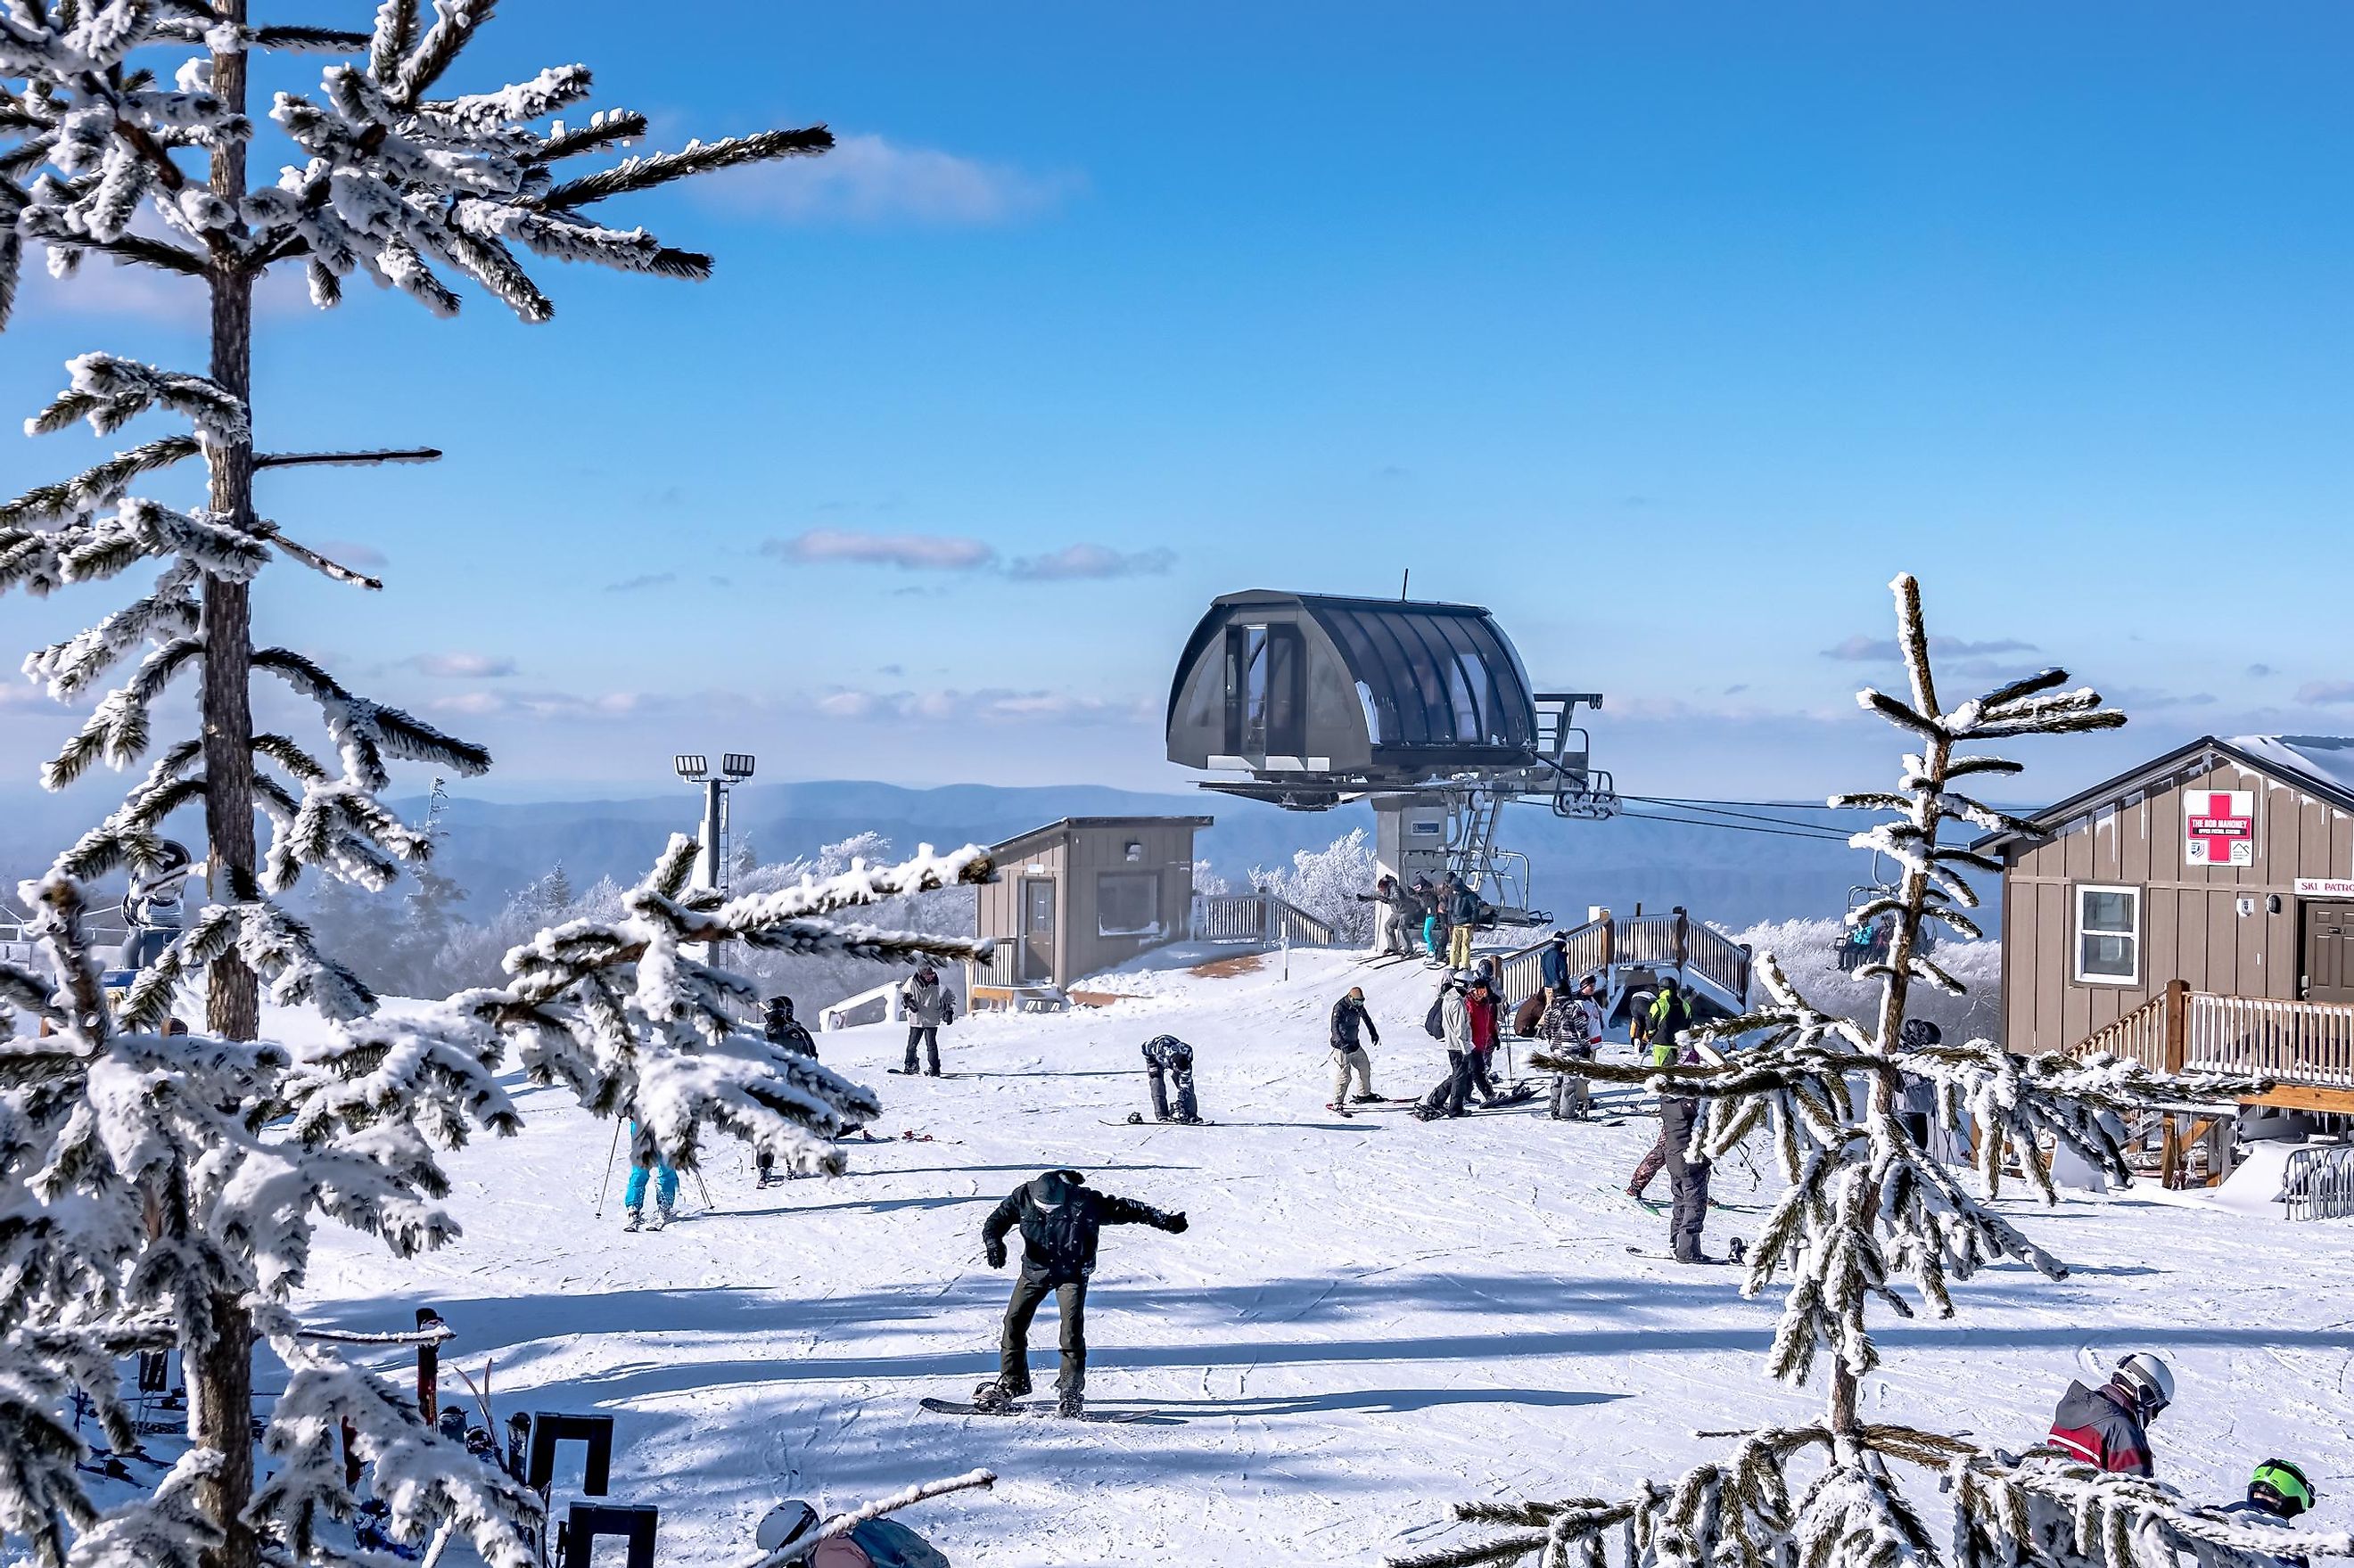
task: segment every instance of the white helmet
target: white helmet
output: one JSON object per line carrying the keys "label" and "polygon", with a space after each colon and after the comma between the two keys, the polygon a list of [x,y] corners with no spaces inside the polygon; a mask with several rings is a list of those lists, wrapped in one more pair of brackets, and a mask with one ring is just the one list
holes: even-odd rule
{"label": "white helmet", "polygon": [[2130,1391],[2140,1407],[2144,1421],[2152,1420],[2173,1401],[2175,1391],[2175,1379],[2167,1364],[2158,1356],[2146,1352],[2136,1352],[2126,1357],[2118,1365],[2114,1380]]}

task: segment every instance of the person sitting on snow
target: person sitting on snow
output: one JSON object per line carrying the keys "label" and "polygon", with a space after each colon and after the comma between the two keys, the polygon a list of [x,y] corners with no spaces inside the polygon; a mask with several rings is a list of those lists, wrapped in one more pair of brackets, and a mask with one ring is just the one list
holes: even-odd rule
{"label": "person sitting on snow", "polygon": [[2154,1462],[2147,1429],[2174,1397],[2175,1382],[2169,1368],[2158,1356],[2138,1351],[2125,1358],[2108,1382],[2098,1389],[2087,1389],[2080,1381],[2072,1383],[2058,1404],[2048,1441],[2069,1457],[2106,1471],[2146,1477],[2154,1476]]}
{"label": "person sitting on snow", "polygon": [[[2299,1466],[2285,1459],[2267,1458],[2255,1467],[2243,1500],[2211,1510],[2213,1516],[2238,1526],[2285,1532],[2318,1501],[2318,1495]],[[2200,1568],[2308,1568],[2308,1559],[2299,1552],[2259,1552],[2217,1545],[2194,1539],[2190,1543]]]}
{"label": "person sitting on snow", "polygon": [[822,1522],[814,1507],[796,1499],[779,1505],[758,1522],[755,1537],[756,1547],[770,1553],[800,1544],[805,1551],[783,1560],[793,1568],[950,1568],[949,1560],[907,1525],[887,1518],[870,1519],[838,1535],[819,1539]]}
{"label": "person sitting on snow", "polygon": [[1079,1171],[1055,1169],[1019,1186],[993,1210],[982,1227],[984,1253],[991,1267],[1003,1267],[1008,1258],[1004,1237],[1018,1227],[1025,1251],[1002,1324],[1000,1376],[978,1387],[971,1403],[985,1414],[1007,1414],[1032,1387],[1028,1365],[1028,1330],[1041,1304],[1049,1293],[1059,1298],[1061,1361],[1057,1409],[1063,1417],[1083,1414],[1086,1363],[1085,1304],[1087,1284],[1096,1266],[1098,1234],[1104,1224],[1141,1224],[1175,1234],[1188,1229],[1187,1217],[1088,1188]]}
{"label": "person sitting on snow", "polygon": [[[770,1044],[794,1054],[817,1059],[819,1052],[811,1032],[795,1019],[793,1000],[788,995],[779,994],[768,998],[763,1005],[762,1032],[764,1038]],[[779,1179],[774,1172],[775,1156],[764,1148],[756,1153],[757,1188],[765,1189]]]}

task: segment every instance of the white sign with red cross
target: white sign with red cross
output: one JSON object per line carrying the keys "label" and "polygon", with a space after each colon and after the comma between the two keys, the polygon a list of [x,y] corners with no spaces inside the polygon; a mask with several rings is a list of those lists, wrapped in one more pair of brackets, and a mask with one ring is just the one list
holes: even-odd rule
{"label": "white sign with red cross", "polygon": [[2194,789],[2185,793],[2184,857],[2186,864],[2197,866],[2252,866],[2254,833],[2254,792]]}

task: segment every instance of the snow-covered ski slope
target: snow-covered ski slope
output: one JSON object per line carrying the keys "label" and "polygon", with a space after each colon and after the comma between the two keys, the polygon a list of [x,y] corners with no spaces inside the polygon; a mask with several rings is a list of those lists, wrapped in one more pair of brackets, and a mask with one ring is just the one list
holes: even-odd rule
{"label": "snow-covered ski slope", "polygon": [[[748,1160],[729,1145],[707,1169],[711,1208],[687,1178],[680,1223],[661,1234],[620,1234],[618,1190],[592,1220],[610,1129],[534,1091],[523,1138],[476,1143],[451,1159],[461,1243],[408,1265],[348,1235],[323,1247],[303,1307],[314,1319],[354,1330],[407,1327],[418,1304],[437,1305],[460,1333],[449,1357],[474,1372],[493,1357],[497,1410],[608,1411],[620,1418],[614,1496],[662,1506],[664,1564],[740,1562],[759,1513],[786,1494],[838,1506],[985,1464],[1002,1482],[909,1517],[964,1566],[1359,1563],[1450,1537],[1455,1499],[1622,1490],[1723,1446],[1693,1433],[1807,1416],[1818,1404],[1758,1374],[1776,1306],[1740,1299],[1734,1270],[1690,1270],[1627,1253],[1665,1247],[1665,1225],[1619,1192],[1657,1123],[1553,1124],[1535,1107],[1425,1126],[1396,1111],[1329,1115],[1326,1010],[1350,982],[1364,983],[1382,1030],[1376,1086],[1409,1094],[1437,1077],[1444,1055],[1420,1026],[1432,982],[1419,964],[1363,971],[1337,954],[1298,954],[1236,976],[1134,976],[1152,996],[1096,1012],[963,1020],[943,1035],[949,1079],[894,1077],[905,1035],[885,1025],[822,1036],[824,1055],[880,1087],[889,1143],[851,1144],[852,1174],[755,1192]],[[1959,1319],[1879,1324],[1889,1364],[1867,1384],[1867,1411],[2020,1445],[2041,1435],[2059,1389],[2131,1347],[2175,1359],[2183,1392],[2155,1434],[2164,1474],[2200,1495],[2234,1496],[2251,1464],[2274,1453],[2303,1461],[2326,1496],[2316,1522],[2353,1520],[2354,1224],[2260,1221],[2139,1192],[2010,1208],[2076,1269],[2058,1285],[2008,1267],[1961,1288]],[[1074,1165],[1105,1189],[1190,1213],[1189,1234],[1109,1229],[1088,1306],[1093,1402],[1151,1414],[1126,1425],[945,1416],[918,1410],[922,1395],[963,1399],[991,1372],[1009,1277],[982,1265],[978,1228],[994,1202],[1033,1173]],[[1205,1128],[1116,1125],[1146,1104],[1138,1044],[1165,1031],[1195,1044]],[[1718,1196],[1740,1205],[1760,1201],[1737,1161],[1719,1170]],[[1041,1394],[1054,1377],[1052,1307],[1033,1339]],[[1712,1251],[1758,1216],[1712,1214]]]}

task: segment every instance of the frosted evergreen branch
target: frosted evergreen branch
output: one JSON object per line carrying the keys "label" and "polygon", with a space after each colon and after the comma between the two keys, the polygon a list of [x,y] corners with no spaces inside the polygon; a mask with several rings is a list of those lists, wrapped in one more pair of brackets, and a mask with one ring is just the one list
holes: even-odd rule
{"label": "frosted evergreen branch", "polygon": [[[375,449],[342,451],[256,453],[253,463],[256,471],[313,466],[364,466],[437,462],[445,454],[435,448],[408,448],[405,449]],[[0,513],[0,520],[5,520],[5,513]]]}
{"label": "frosted evergreen branch", "polygon": [[552,134],[542,147],[525,156],[527,163],[546,164],[623,143],[645,135],[650,124],[644,114],[624,111],[605,111],[593,117],[588,125]]}
{"label": "frosted evergreen branch", "polygon": [[273,535],[271,545],[298,562],[334,580],[371,590],[381,590],[385,585],[380,579],[346,567],[321,554],[281,535]]}
{"label": "frosted evergreen branch", "polygon": [[997,1479],[995,1473],[983,1467],[959,1476],[915,1484],[828,1520],[805,1540],[764,1554],[747,1564],[745,1568],[794,1568],[806,1563],[821,1542],[848,1534],[858,1526],[933,1499],[962,1491],[991,1488]]}
{"label": "frosted evergreen branch", "polygon": [[66,520],[80,517],[120,500],[132,482],[145,473],[160,471],[198,454],[201,446],[193,436],[166,437],[124,451],[73,478],[35,487],[12,501],[0,503],[0,525]]}
{"label": "frosted evergreen branch", "polygon": [[692,143],[680,152],[630,158],[616,167],[560,184],[526,204],[539,211],[564,211],[726,168],[791,157],[820,155],[833,146],[834,139],[828,127],[818,125],[797,130],[776,130],[708,143]]}
{"label": "frosted evergreen branch", "polygon": [[328,52],[346,54],[368,48],[372,38],[369,34],[316,26],[279,25],[254,28],[251,34],[251,45],[260,48],[289,53]]}
{"label": "frosted evergreen branch", "polygon": [[426,761],[471,778],[487,770],[491,760],[487,750],[449,736],[398,709],[381,705],[351,693],[310,659],[291,650],[273,647],[254,652],[252,667],[273,673],[316,705],[341,754],[346,780],[373,791],[389,787],[387,760]]}

